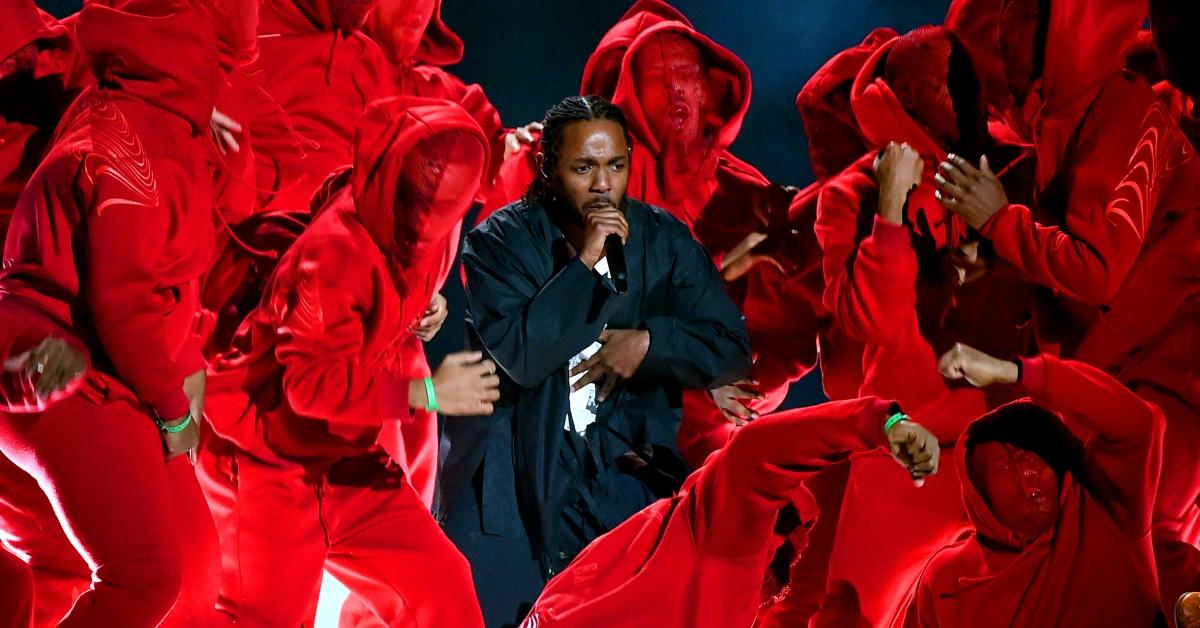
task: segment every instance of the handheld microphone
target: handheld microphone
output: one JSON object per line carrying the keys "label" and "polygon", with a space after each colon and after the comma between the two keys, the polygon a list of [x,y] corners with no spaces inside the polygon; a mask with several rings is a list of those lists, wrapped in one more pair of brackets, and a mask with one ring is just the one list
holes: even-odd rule
{"label": "handheld microphone", "polygon": [[611,234],[606,237],[604,245],[606,259],[616,293],[625,293],[628,288],[628,277],[623,244],[618,234]]}

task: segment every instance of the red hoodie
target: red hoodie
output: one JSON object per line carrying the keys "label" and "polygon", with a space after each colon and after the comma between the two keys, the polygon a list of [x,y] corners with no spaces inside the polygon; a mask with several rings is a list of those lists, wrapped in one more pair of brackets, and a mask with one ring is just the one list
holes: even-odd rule
{"label": "red hoodie", "polygon": [[[1123,70],[1125,52],[1148,14],[1145,0],[1124,0],[1106,5],[1103,10],[1083,0],[1063,0],[1051,2],[1044,51],[1045,64],[1040,81],[1034,84],[1021,110],[1009,113],[1017,128],[1027,128],[1038,151],[1037,200],[1030,206],[1014,203],[1000,210],[980,230],[992,242],[998,255],[1012,263],[1033,281],[1054,291],[1061,306],[1038,309],[1038,334],[1045,347],[1060,343],[1062,355],[1073,355],[1082,333],[1095,323],[1104,305],[1117,297],[1146,243],[1164,228],[1170,207],[1186,207],[1195,196],[1192,152],[1171,116],[1144,80]],[[987,0],[980,10],[998,15]]]}
{"label": "red hoodie", "polygon": [[74,95],[66,89],[62,76],[67,70],[72,54],[73,43],[69,32],[52,17],[38,9],[32,0],[3,0],[0,4],[0,11],[5,17],[0,26],[0,100],[0,240],[2,242],[21,192],[43,155],[62,113]]}
{"label": "red hoodie", "polygon": [[761,601],[761,584],[772,553],[783,540],[775,526],[781,510],[794,503],[802,529],[811,526],[817,515],[814,501],[802,482],[826,466],[850,453],[881,447],[886,443],[880,422],[890,404],[877,398],[826,403],[772,415],[748,425],[689,478],[676,496],[656,502],[590,544],[567,568],[548,583],[522,626],[526,628],[615,626],[644,627],[678,626],[723,628],[752,625]]}
{"label": "red hoodie", "polygon": [[260,212],[283,211],[308,212],[310,198],[331,170],[353,162],[353,142],[356,125],[370,102],[392,94],[393,79],[386,56],[374,42],[358,31],[372,2],[351,2],[336,0],[268,0],[262,4],[259,29],[260,57],[245,73],[260,77],[261,88],[249,104],[251,141],[256,161]]}
{"label": "red hoodie", "polygon": [[212,239],[211,200],[207,159],[208,124],[218,78],[215,37],[207,14],[190,3],[166,3],[138,9],[161,17],[147,17],[93,4],[81,12],[76,30],[77,43],[91,61],[101,84],[84,91],[64,116],[51,148],[21,197],[5,251],[0,291],[30,302],[81,336],[91,349],[93,367],[116,377],[162,417],[182,417],[189,405],[181,386],[186,376],[204,367],[195,333],[199,278],[211,258]]}
{"label": "red hoodie", "polygon": [[[1161,412],[1100,371],[1083,364],[1046,356],[1024,360],[1023,385],[1033,399],[1010,404],[972,422],[963,439],[967,453],[961,471],[963,499],[974,528],[972,535],[937,552],[925,568],[905,623],[912,626],[1150,626],[1158,611],[1158,593],[1149,535],[1152,504],[1158,479],[1164,422]],[[975,453],[981,443],[1025,439],[1059,474],[1056,518],[1047,531],[1031,536],[1001,522],[980,488],[982,468],[975,464]]]}
{"label": "red hoodie", "polygon": [[[403,346],[412,338],[407,328],[417,321],[448,273],[458,243],[458,226],[479,183],[486,158],[487,142],[477,124],[463,109],[445,101],[395,97],[373,104],[361,121],[356,138],[355,167],[346,186],[334,192],[311,225],[282,258],[260,304],[243,325],[235,342],[236,351],[217,362],[208,386],[213,429],[251,452],[267,446],[274,454],[299,462],[320,464],[363,451],[375,442],[385,421],[409,419]],[[463,162],[455,171],[454,197],[410,202],[397,198],[400,180],[411,181],[405,157],[425,139],[462,136],[481,145],[479,163]]]}

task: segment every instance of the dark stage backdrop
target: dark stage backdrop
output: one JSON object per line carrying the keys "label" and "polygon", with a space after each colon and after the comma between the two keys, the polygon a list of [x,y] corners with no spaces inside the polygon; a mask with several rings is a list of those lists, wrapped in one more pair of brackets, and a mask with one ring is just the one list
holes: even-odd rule
{"label": "dark stage backdrop", "polygon": [[[948,0],[812,0],[805,2],[781,0],[674,0],[673,4],[692,20],[696,28],[743,59],[752,71],[753,100],[734,152],[778,182],[803,186],[811,180],[805,136],[793,103],[796,93],[810,75],[833,54],[860,41],[872,28],[889,25],[902,33],[919,25],[941,23]],[[464,61],[451,69],[467,82],[480,82],[508,125],[513,127],[539,118],[549,105],[578,90],[583,64],[603,34],[633,1],[616,0],[445,0],[442,17],[467,42]],[[453,311],[445,329],[429,346],[431,364],[462,345],[461,325],[464,298],[454,270],[446,291]],[[796,386],[788,406],[808,404],[820,399],[819,386],[814,380]],[[78,10],[78,0],[38,0],[43,7],[59,16]]]}

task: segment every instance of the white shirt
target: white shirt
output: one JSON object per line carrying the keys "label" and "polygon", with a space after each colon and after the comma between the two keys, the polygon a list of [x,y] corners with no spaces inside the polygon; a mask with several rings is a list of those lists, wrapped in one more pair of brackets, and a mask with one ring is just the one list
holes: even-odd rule
{"label": "white shirt", "polygon": [[[586,432],[587,427],[596,421],[598,403],[596,399],[597,387],[596,383],[592,383],[579,390],[570,393],[569,400],[568,412],[564,422],[564,429],[574,431],[582,437]],[[589,359],[601,348],[602,343],[595,341],[571,359],[568,364],[568,370]],[[611,278],[606,258],[601,258],[594,266],[593,271],[606,278]],[[569,378],[569,385],[572,385],[584,376],[580,374]]]}

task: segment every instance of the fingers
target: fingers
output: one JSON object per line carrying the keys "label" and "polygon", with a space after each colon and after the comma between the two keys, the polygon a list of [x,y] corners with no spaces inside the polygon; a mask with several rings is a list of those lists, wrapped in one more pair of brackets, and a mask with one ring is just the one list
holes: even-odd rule
{"label": "fingers", "polygon": [[597,364],[595,367],[585,373],[571,388],[572,392],[580,390],[590,384],[598,382],[603,378],[609,375],[610,371],[601,364]]}
{"label": "fingers", "polygon": [[968,190],[964,187],[956,182],[948,179],[940,173],[934,175],[934,180],[937,186],[937,190],[940,194],[939,199],[943,196],[949,196],[955,198],[962,198],[968,194]]}
{"label": "fingers", "polygon": [[942,163],[945,170],[945,164],[951,164],[962,174],[971,179],[978,179],[980,175],[979,170],[974,167],[970,162],[958,155],[952,153],[947,156],[947,161]]}
{"label": "fingers", "polygon": [[540,132],[544,130],[544,126],[542,122],[536,121],[527,124],[527,128]]}
{"label": "fingers", "polygon": [[214,107],[211,118],[212,122],[224,128],[240,134],[243,130],[243,127],[235,120],[215,108]]}
{"label": "fingers", "polygon": [[586,372],[590,370],[598,364],[601,358],[599,352],[598,352],[586,360],[580,363],[570,370],[569,375],[572,377]]}
{"label": "fingers", "polygon": [[961,359],[963,355],[963,344],[957,343],[956,345],[940,357],[938,363],[938,369],[945,378],[953,380],[962,379],[965,375],[962,369]]}
{"label": "fingers", "polygon": [[992,177],[996,176],[990,167],[990,163],[987,156],[985,155],[981,157],[980,166],[980,172],[984,175],[988,177]]}
{"label": "fingers", "polygon": [[33,350],[31,350],[9,358],[4,361],[4,370],[11,372],[16,372],[26,369],[29,364],[31,364],[31,359],[33,354]]}
{"label": "fingers", "polygon": [[596,398],[597,402],[603,402],[616,386],[618,379],[616,376],[611,376],[606,378],[603,384],[597,394]]}
{"label": "fingers", "polygon": [[613,330],[606,328],[601,333],[598,339],[601,343],[606,343],[612,338],[614,334]]}
{"label": "fingers", "polygon": [[510,132],[505,135],[504,141],[505,145],[504,154],[505,158],[509,157],[514,154],[520,151],[521,148],[519,139],[517,137],[515,132]]}

